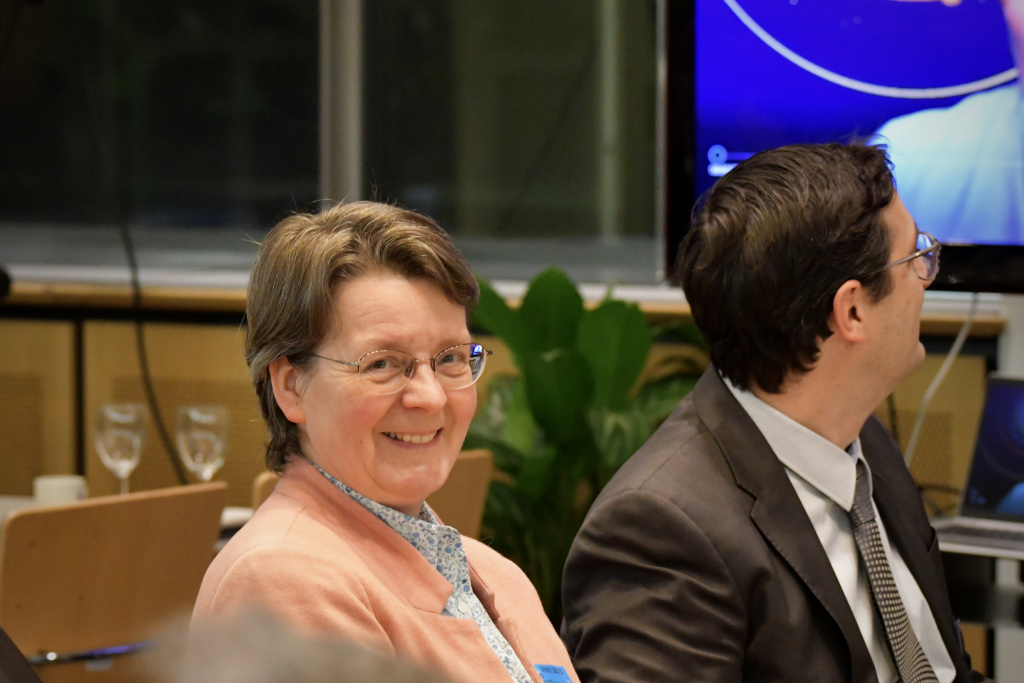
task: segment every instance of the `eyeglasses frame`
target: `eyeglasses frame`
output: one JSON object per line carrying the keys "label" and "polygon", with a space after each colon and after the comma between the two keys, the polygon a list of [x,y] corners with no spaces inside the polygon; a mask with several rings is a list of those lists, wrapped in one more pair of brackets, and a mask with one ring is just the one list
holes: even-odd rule
{"label": "eyeglasses frame", "polygon": [[[929,233],[918,230],[917,235],[923,235],[932,241],[932,245],[924,249],[918,250],[907,256],[885,265],[882,270],[887,270],[908,262],[933,252],[935,256],[934,264],[934,271],[930,277],[916,273],[919,279],[928,282],[934,280],[938,273],[939,265],[939,256],[943,245],[939,240]],[[914,239],[916,244],[917,238]]]}
{"label": "eyeglasses frame", "polygon": [[[429,361],[432,373],[436,376],[436,359],[452,349],[464,346],[479,346],[484,353],[484,362],[486,368],[486,356],[493,355],[493,351],[475,342],[465,342],[445,348],[430,358],[416,358],[405,352],[388,349],[380,349],[367,352],[354,361],[345,361],[331,358],[310,352],[311,356],[332,362],[343,366],[355,368],[358,375],[360,365],[367,356],[377,353],[385,352],[394,353],[401,353],[412,358],[411,366],[415,368],[416,364]],[[473,386],[482,375],[482,370],[472,381],[464,387],[452,389],[457,390]],[[408,380],[405,385],[394,391],[384,395],[401,392],[408,384]],[[406,375],[410,382],[415,369],[410,373]]]}

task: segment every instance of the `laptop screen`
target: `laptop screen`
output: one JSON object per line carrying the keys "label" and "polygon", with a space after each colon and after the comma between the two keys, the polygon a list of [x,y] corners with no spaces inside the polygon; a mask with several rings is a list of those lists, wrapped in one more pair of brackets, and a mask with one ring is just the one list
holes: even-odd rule
{"label": "laptop screen", "polygon": [[1008,520],[1024,521],[1024,381],[991,376],[988,381],[986,401],[966,488],[962,497],[961,514]]}

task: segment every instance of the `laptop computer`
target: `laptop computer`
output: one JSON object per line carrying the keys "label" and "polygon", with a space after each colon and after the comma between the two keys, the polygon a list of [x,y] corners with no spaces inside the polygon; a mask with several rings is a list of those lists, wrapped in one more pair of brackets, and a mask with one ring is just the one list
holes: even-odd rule
{"label": "laptop computer", "polygon": [[984,409],[966,484],[962,492],[956,516],[932,521],[943,550],[978,555],[1024,559],[1024,380],[991,375],[988,379]]}

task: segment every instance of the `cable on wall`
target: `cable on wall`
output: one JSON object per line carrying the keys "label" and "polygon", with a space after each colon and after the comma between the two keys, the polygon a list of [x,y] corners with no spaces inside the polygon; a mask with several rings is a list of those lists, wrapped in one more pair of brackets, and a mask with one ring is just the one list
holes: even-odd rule
{"label": "cable on wall", "polygon": [[128,263],[131,285],[133,318],[137,356],[143,388],[152,418],[165,451],[175,471],[180,484],[187,485],[189,481],[183,465],[177,455],[176,449],[162,415],[152,380],[144,332],[144,319],[141,296],[141,290],[136,253],[128,224],[123,212],[118,211],[121,215],[118,221],[118,226]]}
{"label": "cable on wall", "polygon": [[978,308],[980,296],[977,292],[972,295],[971,305],[959,332],[938,371],[926,390],[918,411],[908,442],[904,457],[906,465],[909,469],[914,457],[920,434],[928,408],[939,386],[943,381],[954,361],[959,354],[968,335]]}
{"label": "cable on wall", "polygon": [[100,130],[96,113],[100,105],[90,86],[95,84],[88,71],[89,60],[82,54],[83,82],[86,93],[86,114],[89,118],[89,125],[106,182],[116,198],[116,224],[124,249],[130,278],[131,310],[134,326],[137,357],[142,385],[151,416],[166,455],[170,462],[180,484],[188,484],[189,480],[184,467],[177,455],[176,448],[164,421],[153,384],[144,333],[144,319],[141,288],[136,250],[128,222],[129,191],[125,180],[129,176],[126,154],[119,154],[113,141],[103,136]]}

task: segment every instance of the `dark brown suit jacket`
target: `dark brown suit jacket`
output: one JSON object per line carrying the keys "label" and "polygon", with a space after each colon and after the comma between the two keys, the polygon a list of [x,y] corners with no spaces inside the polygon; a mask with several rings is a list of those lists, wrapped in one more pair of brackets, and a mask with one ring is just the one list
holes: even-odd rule
{"label": "dark brown suit jacket", "polygon": [[40,683],[40,680],[25,657],[4,630],[0,627],[0,683]]}
{"label": "dark brown suit jacket", "polygon": [[[850,608],[813,527],[783,467],[752,421],[711,368],[651,439],[625,464],[595,501],[571,549],[563,576],[564,620],[561,633],[582,680],[630,683],[674,681],[773,681],[878,683],[873,664]],[[889,433],[872,417],[860,434],[863,451],[872,471],[875,501],[888,533],[927,598],[962,682],[972,680],[949,602],[936,536],[928,521],[918,492]]]}

